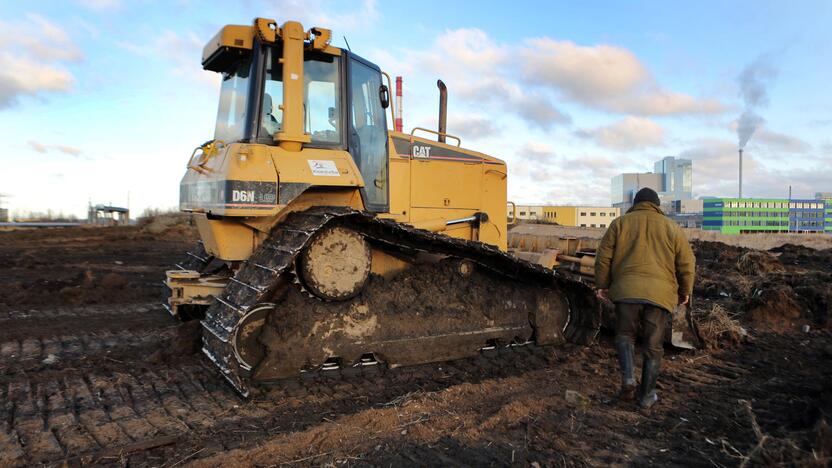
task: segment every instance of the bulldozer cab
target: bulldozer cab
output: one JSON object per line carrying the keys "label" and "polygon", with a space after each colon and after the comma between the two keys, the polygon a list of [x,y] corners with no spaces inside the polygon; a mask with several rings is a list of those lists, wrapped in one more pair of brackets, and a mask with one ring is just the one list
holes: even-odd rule
{"label": "bulldozer cab", "polygon": [[[389,104],[389,91],[382,81],[382,75],[378,66],[350,52],[328,46],[325,50],[316,50],[308,41],[302,49],[302,58],[287,57],[283,40],[261,41],[255,34],[251,50],[242,52],[229,48],[219,53],[235,56],[234,60],[216,58],[202,65],[209,69],[215,62],[224,62],[214,139],[228,144],[234,142],[280,145],[284,137],[296,138],[286,121],[291,115],[301,116],[302,147],[348,151],[365,181],[361,193],[367,211],[384,212],[389,211],[389,180],[387,123],[385,109]],[[283,85],[288,80],[302,82],[302,96],[297,96]],[[323,173],[337,169],[323,165],[312,169]]]}

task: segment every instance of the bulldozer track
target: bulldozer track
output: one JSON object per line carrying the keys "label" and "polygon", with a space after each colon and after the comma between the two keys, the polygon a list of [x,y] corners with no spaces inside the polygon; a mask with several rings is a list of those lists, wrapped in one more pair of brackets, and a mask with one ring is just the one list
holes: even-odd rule
{"label": "bulldozer track", "polygon": [[239,327],[251,308],[273,296],[278,288],[296,280],[294,271],[295,259],[314,235],[324,227],[337,223],[359,232],[372,242],[386,246],[391,249],[444,255],[468,260],[507,278],[542,287],[556,287],[567,296],[572,312],[564,337],[570,341],[586,344],[593,342],[600,327],[600,308],[590,287],[552,270],[516,258],[490,245],[451,237],[419,229],[390,220],[377,218],[373,214],[344,207],[317,207],[305,211],[292,213],[272,231],[269,237],[262,243],[207,310],[203,325],[203,352],[219,369],[224,377],[244,396],[249,395],[248,379],[252,368],[240,358],[234,343]]}

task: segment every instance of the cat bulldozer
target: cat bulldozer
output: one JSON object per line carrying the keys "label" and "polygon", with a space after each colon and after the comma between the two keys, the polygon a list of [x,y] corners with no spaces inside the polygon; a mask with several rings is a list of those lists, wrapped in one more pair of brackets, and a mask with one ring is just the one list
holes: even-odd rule
{"label": "cat bulldozer", "polygon": [[223,76],[214,138],[193,151],[180,186],[180,209],[193,215],[201,241],[165,278],[170,293],[165,306],[176,318],[202,320],[202,351],[239,393],[246,397],[254,386],[333,368],[394,367],[462,359],[496,347],[592,342],[600,326],[600,306],[590,285],[507,254],[507,232],[512,216],[506,193],[507,166],[500,159],[462,148],[460,139],[446,133],[447,93],[440,80],[439,131],[417,128],[407,133],[387,129],[395,111],[390,105],[390,77],[370,61],[331,44],[331,31],[317,27],[306,30],[299,22],[256,18],[251,26],[227,25],[203,48],[202,67]]}

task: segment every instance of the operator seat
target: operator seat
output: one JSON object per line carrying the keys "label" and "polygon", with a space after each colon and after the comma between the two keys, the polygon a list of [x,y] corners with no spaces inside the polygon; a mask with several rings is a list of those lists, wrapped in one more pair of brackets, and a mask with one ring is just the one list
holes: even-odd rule
{"label": "operator seat", "polygon": [[280,123],[272,113],[273,109],[272,97],[268,93],[264,93],[263,107],[262,112],[262,126],[261,133],[264,134],[272,135],[280,129]]}

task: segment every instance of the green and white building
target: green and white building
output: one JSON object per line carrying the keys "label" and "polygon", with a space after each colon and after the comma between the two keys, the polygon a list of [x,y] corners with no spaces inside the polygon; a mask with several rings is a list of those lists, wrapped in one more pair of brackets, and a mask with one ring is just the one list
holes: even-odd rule
{"label": "green and white building", "polygon": [[764,232],[832,233],[832,200],[814,199],[713,198],[703,200],[703,230],[714,230],[729,234]]}

